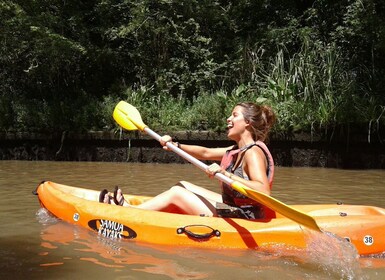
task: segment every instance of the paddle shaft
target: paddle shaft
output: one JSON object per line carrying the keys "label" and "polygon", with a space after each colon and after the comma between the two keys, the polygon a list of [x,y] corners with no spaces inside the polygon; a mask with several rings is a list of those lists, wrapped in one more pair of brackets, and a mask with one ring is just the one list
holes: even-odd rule
{"label": "paddle shaft", "polygon": [[[176,146],[172,143],[167,141],[166,145],[168,148],[180,156],[204,171],[206,171],[208,167],[206,164],[192,156],[186,152]],[[223,182],[230,185],[232,184],[233,180],[222,174],[218,172],[214,176]],[[161,136],[149,128],[145,126],[144,130],[148,135],[152,137],[156,140],[159,141],[161,140]]]}

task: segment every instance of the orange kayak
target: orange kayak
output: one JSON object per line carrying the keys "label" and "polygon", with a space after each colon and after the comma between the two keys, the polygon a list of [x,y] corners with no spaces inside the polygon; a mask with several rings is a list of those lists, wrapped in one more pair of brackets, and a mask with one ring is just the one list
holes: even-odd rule
{"label": "orange kayak", "polygon": [[[36,190],[41,206],[60,219],[95,231],[102,236],[113,239],[128,239],[140,242],[164,245],[201,247],[210,248],[232,248],[236,249],[257,248],[268,248],[272,246],[286,246],[292,248],[305,248],[310,236],[314,234],[322,234],[306,228],[277,213],[274,218],[253,220],[233,218],[206,217],[154,211],[140,209],[134,207],[152,197],[124,194],[125,198],[133,206],[129,207],[117,206],[98,202],[100,191],[76,187],[45,181],[40,184]],[[359,254],[363,256],[385,253],[385,209],[373,206],[321,204],[318,205],[291,205],[292,207],[301,211],[314,218],[323,232],[329,232],[353,244]]]}

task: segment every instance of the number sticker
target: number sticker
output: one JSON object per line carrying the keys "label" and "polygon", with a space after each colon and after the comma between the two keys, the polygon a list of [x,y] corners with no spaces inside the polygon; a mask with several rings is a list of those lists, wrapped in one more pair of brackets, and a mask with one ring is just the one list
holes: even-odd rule
{"label": "number sticker", "polygon": [[366,235],[365,237],[364,235],[363,241],[365,244],[365,245],[369,246],[373,245],[374,241],[374,238],[372,236],[368,235]]}
{"label": "number sticker", "polygon": [[74,221],[77,222],[79,220],[80,216],[78,213],[74,213],[73,218]]}

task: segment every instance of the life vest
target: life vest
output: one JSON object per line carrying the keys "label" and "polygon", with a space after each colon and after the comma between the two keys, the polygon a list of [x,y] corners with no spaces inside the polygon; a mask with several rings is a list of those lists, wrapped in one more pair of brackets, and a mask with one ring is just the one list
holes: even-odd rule
{"label": "life vest", "polygon": [[[248,180],[249,178],[243,174],[243,164],[241,164],[234,170],[232,170],[235,163],[236,155],[247,150],[254,146],[257,146],[261,148],[265,155],[267,160],[267,168],[266,173],[269,183],[271,190],[272,186],[274,177],[274,163],[273,158],[269,150],[265,144],[261,141],[256,142],[241,148],[234,147],[233,149],[226,151],[226,153],[223,157],[221,163],[221,167],[227,171],[235,174],[240,177]],[[252,205],[257,207],[266,208],[266,207],[242,194],[233,189],[232,187],[224,183],[221,183],[222,191],[222,196],[223,202],[231,206],[237,206]],[[271,212],[270,208],[263,212]],[[269,216],[273,216],[270,213]]]}

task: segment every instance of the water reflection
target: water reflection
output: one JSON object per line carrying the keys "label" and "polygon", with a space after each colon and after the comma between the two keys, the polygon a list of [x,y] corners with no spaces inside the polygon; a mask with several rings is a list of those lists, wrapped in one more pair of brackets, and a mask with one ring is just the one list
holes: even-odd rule
{"label": "water reflection", "polygon": [[[346,242],[336,243],[326,235],[313,235],[309,233],[309,247],[305,249],[291,248],[280,246],[265,248],[256,251],[248,250],[205,250],[189,248],[138,244],[121,240],[113,240],[102,237],[88,230],[62,222],[50,216],[43,208],[37,212],[38,219],[43,226],[41,232],[41,261],[40,266],[45,268],[72,265],[73,261],[77,261],[83,266],[93,270],[108,268],[113,270],[115,276],[121,274],[128,273],[132,279],[142,279],[152,275],[158,278],[162,275],[172,279],[222,279],[227,276],[238,277],[240,272],[247,278],[252,275],[271,278],[280,275],[286,279],[296,279],[305,272],[312,279],[365,279],[355,250]],[[287,266],[291,267],[290,273],[287,272]]]}
{"label": "water reflection", "polygon": [[[133,244],[127,245],[122,243],[118,240],[112,240],[99,236],[88,230],[67,224],[60,221],[55,221],[49,225],[45,225],[41,233],[42,242],[41,245],[42,251],[38,254],[43,257],[40,266],[44,267],[61,265],[64,266],[73,259],[74,252],[76,252],[77,260],[85,266],[90,267],[98,266],[106,268],[112,268],[116,271],[120,271],[125,268],[137,272],[134,274],[142,274],[138,272],[141,272],[148,274],[165,275],[173,279],[187,278],[190,279],[203,279],[209,276],[205,273],[189,271],[188,274],[183,275],[184,268],[175,263],[169,261],[167,258],[158,256],[144,247],[138,247]],[[70,250],[67,255],[60,255],[59,259],[56,259],[57,254],[56,250],[62,251],[66,245]],[[42,215],[41,211],[38,215]]]}

